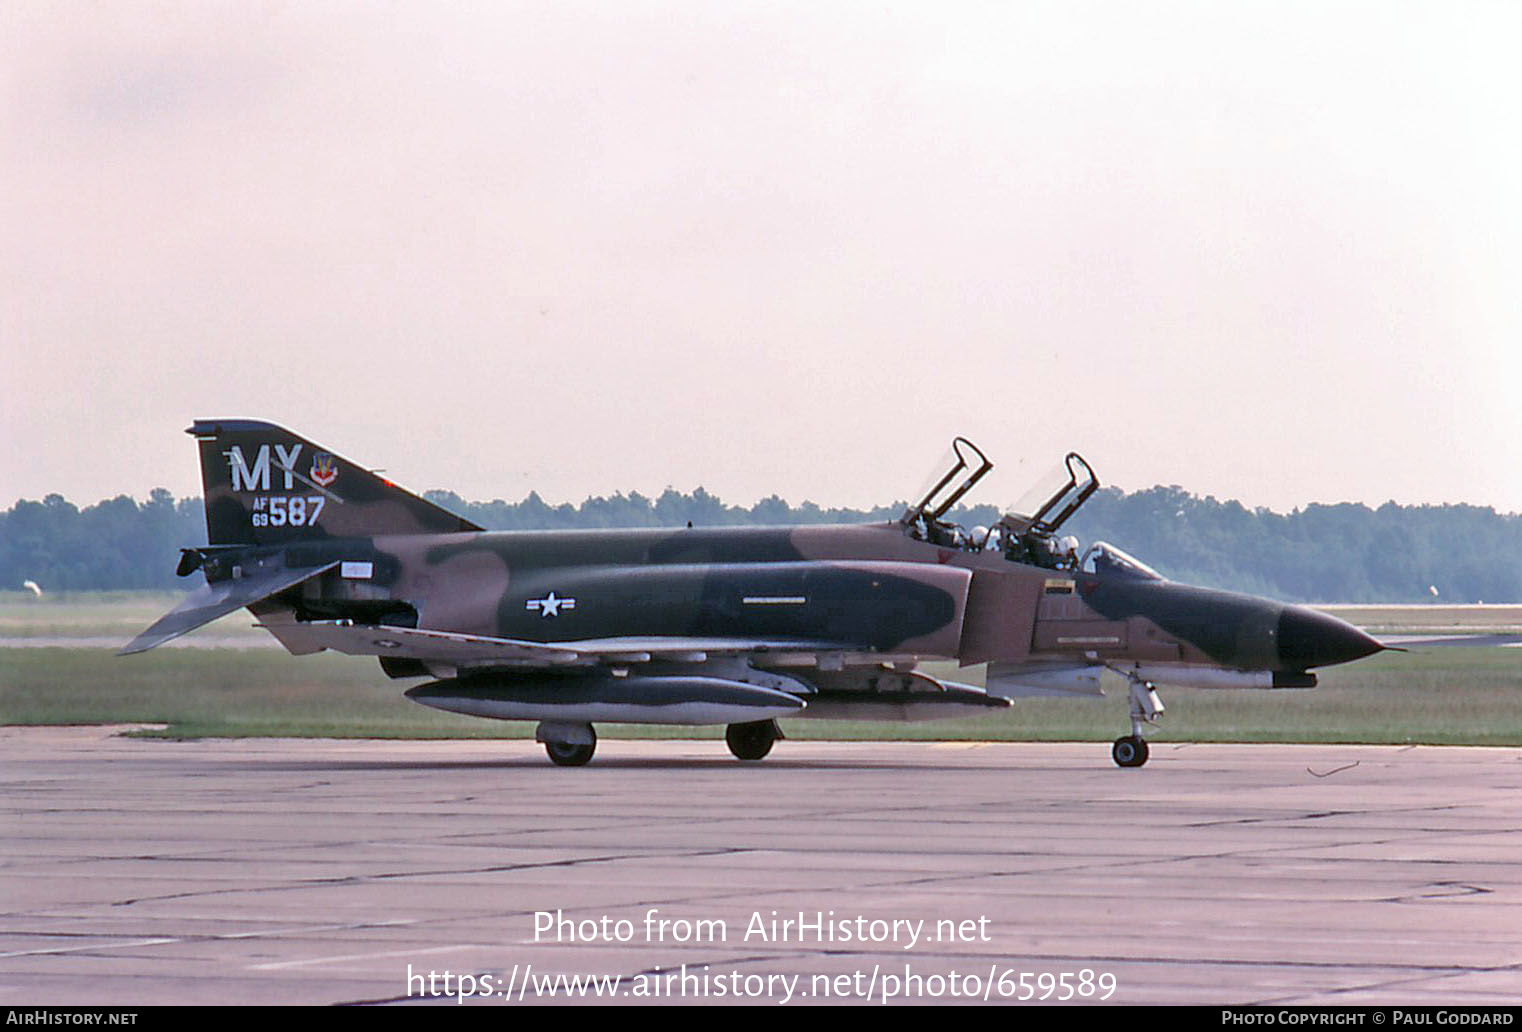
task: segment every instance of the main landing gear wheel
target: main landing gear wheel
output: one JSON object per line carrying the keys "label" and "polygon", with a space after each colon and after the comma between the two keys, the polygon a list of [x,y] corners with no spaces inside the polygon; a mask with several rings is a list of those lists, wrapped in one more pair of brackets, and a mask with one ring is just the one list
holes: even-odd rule
{"label": "main landing gear wheel", "polygon": [[582,742],[572,742],[543,735],[542,727],[540,740],[544,742],[548,756],[555,765],[568,767],[585,765],[592,759],[596,746],[596,733],[589,725],[577,730],[581,732],[577,737],[590,737],[590,741]]}
{"label": "main landing gear wheel", "polygon": [[730,751],[736,758],[746,761],[759,761],[769,753],[775,741],[783,737],[774,720],[732,724],[727,726],[725,739]]}
{"label": "main landing gear wheel", "polygon": [[581,766],[587,764],[593,756],[595,749],[595,744],[590,745],[556,742],[546,742],[545,746],[549,757],[554,764],[561,766]]}
{"label": "main landing gear wheel", "polygon": [[1125,736],[1116,740],[1112,747],[1112,757],[1117,765],[1124,767],[1140,767],[1146,763],[1149,755],[1149,750],[1146,741],[1138,736]]}

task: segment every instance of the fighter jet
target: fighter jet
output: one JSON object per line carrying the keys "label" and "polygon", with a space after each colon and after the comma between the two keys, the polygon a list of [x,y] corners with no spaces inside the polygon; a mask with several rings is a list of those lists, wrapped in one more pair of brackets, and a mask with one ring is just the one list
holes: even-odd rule
{"label": "fighter jet", "polygon": [[[1157,684],[1231,688],[1309,688],[1318,669],[1380,652],[1381,643],[1341,620],[1309,608],[1172,582],[1111,544],[1087,548],[1057,533],[1100,485],[1086,460],[1070,452],[1047,480],[990,527],[964,528],[946,517],[994,466],[968,439],[955,439],[946,469],[895,522],[845,526],[490,532],[277,425],[255,420],[211,419],[187,428],[199,444],[209,545],[183,549],[178,574],[202,573],[206,583],[121,650],[137,654],[244,607],[293,655],[323,651],[375,656],[390,678],[429,678],[404,694],[425,706],[481,717],[538,722],[536,737],[559,766],[583,766],[595,754],[595,723],[725,725],[728,748],[739,760],[761,760],[782,736],[778,718],[913,721],[999,712],[1026,695],[1102,694],[1100,674],[1111,670],[1129,685],[1130,733],[1115,740],[1111,758],[1121,767],[1140,767],[1149,757],[1143,733],[1164,711]],[[932,676],[921,667],[932,660],[987,667],[983,687]]]}

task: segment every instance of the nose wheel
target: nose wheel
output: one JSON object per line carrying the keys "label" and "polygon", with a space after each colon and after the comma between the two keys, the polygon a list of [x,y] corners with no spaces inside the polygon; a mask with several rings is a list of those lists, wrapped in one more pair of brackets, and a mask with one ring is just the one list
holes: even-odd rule
{"label": "nose wheel", "polygon": [[1112,745],[1112,758],[1117,765],[1123,767],[1139,767],[1145,764],[1149,755],[1149,749],[1145,740],[1139,736],[1132,736],[1119,737]]}

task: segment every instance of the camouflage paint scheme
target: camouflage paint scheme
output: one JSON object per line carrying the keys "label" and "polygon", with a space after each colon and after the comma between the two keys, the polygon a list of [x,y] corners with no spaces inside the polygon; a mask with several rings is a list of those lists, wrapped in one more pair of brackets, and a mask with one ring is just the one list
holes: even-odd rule
{"label": "camouflage paint scheme", "polygon": [[[1137,767],[1147,758],[1140,727],[1161,712],[1152,681],[1239,687],[1303,687],[1315,684],[1310,668],[1353,660],[1383,647],[1353,627],[1307,608],[1168,582],[1117,550],[1096,546],[1092,571],[1062,549],[1053,532],[1098,484],[1091,474],[1053,524],[1016,516],[979,540],[939,518],[992,464],[985,461],[939,509],[928,508],[958,468],[899,522],[854,526],[491,533],[276,425],[252,420],[200,420],[187,430],[199,440],[210,545],[185,551],[180,573],[204,572],[208,584],[122,650],[140,652],[246,605],[294,655],[324,650],[377,656],[390,676],[437,678],[406,693],[426,705],[484,716],[540,720],[540,735],[557,764],[584,764],[595,746],[594,720],[728,724],[735,755],[758,759],[780,737],[774,718],[929,719],[1006,708],[1012,696],[1073,692],[1098,694],[1098,671],[1114,669],[1133,684],[1132,736],[1117,741],[1116,762]],[[989,665],[986,690],[930,678],[914,669],[927,659]],[[1088,472],[1080,457],[1069,456],[1068,469]]]}

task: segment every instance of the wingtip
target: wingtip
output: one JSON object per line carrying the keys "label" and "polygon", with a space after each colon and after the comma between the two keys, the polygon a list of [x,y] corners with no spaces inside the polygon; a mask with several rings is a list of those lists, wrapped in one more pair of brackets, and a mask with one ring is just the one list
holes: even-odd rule
{"label": "wingtip", "polygon": [[114,655],[120,657],[138,654],[149,650],[160,644],[160,640],[148,639],[146,635],[140,635],[116,651]]}

